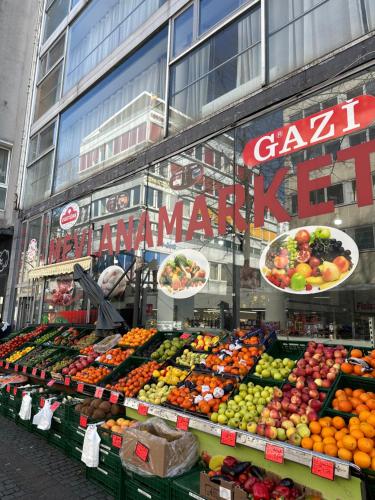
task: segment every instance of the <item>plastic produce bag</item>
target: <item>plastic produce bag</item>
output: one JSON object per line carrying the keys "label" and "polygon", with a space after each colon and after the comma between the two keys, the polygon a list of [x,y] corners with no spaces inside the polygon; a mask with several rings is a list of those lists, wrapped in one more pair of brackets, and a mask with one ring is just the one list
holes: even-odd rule
{"label": "plastic produce bag", "polygon": [[29,393],[26,393],[23,398],[22,401],[21,407],[19,413],[19,417],[23,420],[30,420],[31,418],[32,399]]}
{"label": "plastic produce bag", "polygon": [[85,434],[82,452],[81,459],[87,467],[91,467],[96,468],[99,464],[99,449],[101,440],[99,434],[98,434],[96,425],[90,424],[87,428]]}
{"label": "plastic produce bag", "polygon": [[102,354],[106,352],[110,349],[117,345],[117,344],[122,337],[123,336],[119,334],[115,334],[105,338],[105,339],[94,345],[94,348],[95,352]]}
{"label": "plastic produce bag", "polygon": [[120,451],[120,455],[123,466],[129,470],[144,475],[155,475],[161,477],[172,477],[180,475],[190,470],[195,464],[199,456],[197,440],[192,433],[178,430],[172,428],[163,420],[159,418],[151,418],[151,419],[124,430],[124,435],[122,447]]}
{"label": "plastic produce bag", "polygon": [[53,414],[52,410],[51,409],[51,405],[49,400],[46,400],[42,409],[34,416],[32,424],[37,425],[37,429],[44,430],[49,430],[51,426],[51,422]]}

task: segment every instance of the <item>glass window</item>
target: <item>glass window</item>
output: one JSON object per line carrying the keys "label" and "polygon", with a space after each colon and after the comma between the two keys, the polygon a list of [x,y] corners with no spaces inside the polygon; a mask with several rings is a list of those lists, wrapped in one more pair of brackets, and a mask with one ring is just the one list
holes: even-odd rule
{"label": "glass window", "polygon": [[166,0],[131,0],[127,1],[121,0],[94,0],[87,6],[83,12],[72,25],[69,34],[65,73],[64,92],[71,88],[94,68],[106,57],[110,54],[148,19],[159,7]]}
{"label": "glass window", "polygon": [[173,55],[175,56],[191,45],[193,38],[193,10],[194,8],[192,4],[191,6],[178,16],[174,19],[173,28]]}
{"label": "glass window", "polygon": [[23,202],[25,209],[45,199],[50,195],[51,189],[52,166],[53,156],[53,151],[52,151],[32,165],[27,168],[24,197]]}
{"label": "glass window", "polygon": [[261,81],[260,22],[260,8],[256,8],[211,37],[208,41],[204,43],[173,65],[171,72],[170,118],[169,129],[173,131],[190,124],[194,121],[215,111],[247,94],[258,87]]}
{"label": "glass window", "polygon": [[0,187],[0,210],[4,210],[5,209],[5,205],[7,190],[6,188]]}
{"label": "glass window", "polygon": [[360,227],[355,229],[355,240],[360,250],[371,249],[375,248],[374,247],[374,237],[373,226],[366,226],[364,227]]}
{"label": "glass window", "polygon": [[322,189],[320,189],[313,191],[310,192],[310,203],[313,205],[321,203],[325,201],[325,195],[323,187]]}
{"label": "glass window", "polygon": [[[362,19],[361,0],[268,0],[269,24],[269,56],[270,78],[275,79],[295,69],[303,66],[309,62],[349,42],[365,33]],[[331,30],[334,24],[335,29]]]}
{"label": "glass window", "polygon": [[43,41],[46,41],[49,37],[56,29],[64,19],[68,13],[69,9],[69,0],[54,0],[52,3],[50,2],[48,9],[45,15],[45,19],[44,34]]}
{"label": "glass window", "polygon": [[366,132],[359,132],[361,133],[353,134],[349,137],[349,142],[351,146],[354,146],[366,141]]}
{"label": "glass window", "polygon": [[333,201],[335,205],[343,204],[344,202],[343,185],[341,184],[337,184],[335,185],[329,186],[327,189],[327,200],[329,201]]}
{"label": "glass window", "polygon": [[39,73],[39,80],[43,78],[64,54],[65,34],[42,56],[40,60]]}
{"label": "glass window", "polygon": [[38,119],[49,109],[56,103],[60,96],[61,85],[62,69],[62,61],[58,66],[51,71],[39,85],[37,88],[36,100],[35,107],[34,120]]}
{"label": "glass window", "polygon": [[199,33],[201,34],[208,30],[245,2],[247,0],[226,0],[225,2],[221,1],[219,2],[216,0],[200,0],[199,7]]}
{"label": "glass window", "polygon": [[0,147],[0,184],[5,184],[7,181],[7,174],[9,158],[9,150]]}
{"label": "glass window", "polygon": [[82,97],[61,115],[58,141],[56,167],[56,176],[54,180],[54,190],[58,191],[112,164],[161,139],[163,134],[164,100],[166,69],[167,31],[165,28]]}
{"label": "glass window", "polygon": [[43,129],[37,134],[30,139],[29,146],[29,153],[28,162],[30,163],[47,151],[51,147],[54,145],[55,122],[54,122]]}

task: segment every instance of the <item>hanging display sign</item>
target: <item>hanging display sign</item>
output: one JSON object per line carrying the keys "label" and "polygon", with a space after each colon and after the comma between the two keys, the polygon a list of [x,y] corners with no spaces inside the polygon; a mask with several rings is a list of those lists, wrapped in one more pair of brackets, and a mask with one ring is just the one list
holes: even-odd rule
{"label": "hanging display sign", "polygon": [[74,226],[78,220],[80,211],[80,208],[78,204],[73,202],[65,206],[62,210],[59,221],[61,229],[68,230]]}

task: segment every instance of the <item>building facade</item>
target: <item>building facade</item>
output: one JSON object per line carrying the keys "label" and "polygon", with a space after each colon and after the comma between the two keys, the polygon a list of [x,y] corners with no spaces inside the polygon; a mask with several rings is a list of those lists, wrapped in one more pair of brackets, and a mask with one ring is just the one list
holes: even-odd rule
{"label": "building facade", "polygon": [[[231,328],[263,321],[276,322],[283,331],[303,334],[331,332],[335,336],[369,339],[375,314],[374,261],[374,141],[375,96],[373,58],[374,47],[375,7],[372,1],[348,0],[231,0],[223,3],[216,0],[108,0],[46,0],[40,33],[27,152],[23,175],[15,313],[18,325],[41,321],[93,322],[96,314],[82,291],[72,280],[72,266],[78,258],[109,291],[122,268],[127,272],[122,284],[110,296],[129,324],[156,324],[161,328],[196,326]],[[338,287],[323,294],[298,296],[278,290],[260,276],[262,250],[283,231],[305,225],[337,226],[351,236],[359,247],[359,263],[353,275]],[[300,123],[313,131],[308,140],[298,133]]]}
{"label": "building facade", "polygon": [[19,189],[22,182],[22,176],[25,152],[28,140],[26,130],[33,83],[30,76],[34,59],[37,53],[38,33],[38,24],[41,18],[42,10],[41,2],[37,0],[32,0],[26,3],[19,0],[3,0],[0,4],[0,63],[1,67],[0,86],[0,317],[11,324],[15,297],[14,288],[16,284],[14,278],[14,267],[18,246],[18,217],[17,212],[20,208]]}

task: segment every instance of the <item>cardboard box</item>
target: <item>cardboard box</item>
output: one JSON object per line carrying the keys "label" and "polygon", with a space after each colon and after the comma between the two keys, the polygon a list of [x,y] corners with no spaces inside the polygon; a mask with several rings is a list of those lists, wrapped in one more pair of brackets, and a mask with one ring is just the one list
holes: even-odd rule
{"label": "cardboard box", "polygon": [[229,482],[221,479],[220,484],[211,481],[209,477],[205,472],[201,472],[200,477],[200,495],[208,500],[217,500],[221,499],[226,500],[247,500],[248,496],[246,492],[237,486],[234,482]]}

